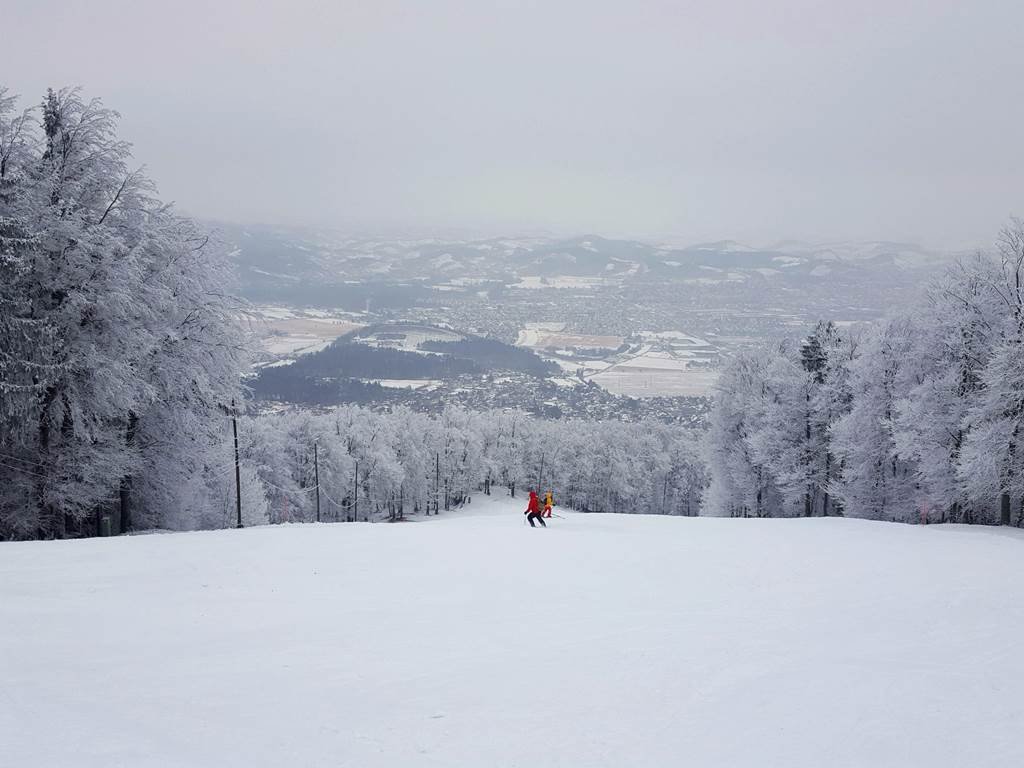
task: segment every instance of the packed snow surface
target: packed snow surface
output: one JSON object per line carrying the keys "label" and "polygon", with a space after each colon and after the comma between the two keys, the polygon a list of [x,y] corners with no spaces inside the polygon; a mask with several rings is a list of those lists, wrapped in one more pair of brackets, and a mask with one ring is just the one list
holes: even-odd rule
{"label": "packed snow surface", "polygon": [[915,527],[837,519],[743,520],[564,514],[545,531],[524,526],[521,500],[475,498],[465,510],[405,524],[323,524],[73,541],[0,544],[0,728],[5,766],[217,766],[785,766],[1024,766],[1024,655],[1019,652],[1024,626],[1024,540],[1017,531],[943,526]]}

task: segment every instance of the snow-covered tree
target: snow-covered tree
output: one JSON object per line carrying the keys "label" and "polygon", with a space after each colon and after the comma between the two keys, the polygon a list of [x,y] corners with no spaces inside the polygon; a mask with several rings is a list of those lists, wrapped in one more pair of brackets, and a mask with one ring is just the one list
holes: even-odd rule
{"label": "snow-covered tree", "polygon": [[[666,424],[540,420],[504,411],[475,413],[452,407],[433,417],[399,408],[387,414],[356,406],[342,406],[327,415],[298,411],[247,417],[240,421],[240,453],[244,474],[261,492],[249,489],[258,507],[265,498],[270,521],[312,520],[317,488],[312,461],[314,443],[319,455],[319,488],[324,520],[394,520],[413,512],[436,514],[466,502],[471,494],[508,480],[554,493],[558,505],[591,512],[624,512],[697,515],[707,480],[696,433]],[[233,479],[233,466],[209,469],[215,477]],[[510,437],[513,423],[516,431],[515,452],[498,435]],[[218,506],[204,521],[214,526],[223,514]],[[227,455],[227,445],[217,450]]]}
{"label": "snow-covered tree", "polygon": [[715,404],[709,419],[709,428],[705,443],[705,459],[710,471],[710,482],[706,496],[705,513],[714,516],[764,517],[778,514],[783,499],[771,468],[763,463],[764,456],[757,452],[757,430],[765,423],[761,413],[763,400],[772,396],[768,388],[768,371],[774,355],[771,351],[740,353],[725,366],[716,385]]}
{"label": "snow-covered tree", "polygon": [[987,327],[992,345],[991,353],[980,372],[964,418],[964,437],[958,473],[967,497],[973,500],[979,511],[992,510],[985,515],[994,521],[996,499],[998,499],[998,521],[1005,525],[1024,522],[1024,447],[1021,443],[1024,414],[1024,222],[1015,219],[1001,234],[998,258],[980,269],[980,279],[986,289],[992,311]]}
{"label": "snow-covered tree", "polygon": [[[0,413],[0,485],[0,534],[12,536],[59,536],[97,531],[100,516],[110,514],[128,524],[162,524],[174,505],[182,482],[191,481],[215,438],[209,419],[239,394],[239,377],[245,358],[236,305],[228,296],[227,272],[216,252],[191,224],[156,199],[154,186],[141,171],[130,167],[130,146],[116,135],[117,115],[97,100],[83,101],[78,90],[49,91],[38,113],[17,113],[5,90],[0,95]],[[33,128],[29,115],[41,117],[41,125]]]}
{"label": "snow-covered tree", "polygon": [[843,464],[840,482],[835,487],[835,493],[841,500],[848,515],[873,519],[909,521],[913,519],[921,499],[915,477],[916,467],[910,457],[900,453],[897,443],[897,402],[905,364],[912,348],[913,327],[909,319],[900,317],[890,320],[873,329],[863,342],[861,354],[850,363],[853,398],[851,410],[839,419],[833,428],[834,447]]}
{"label": "snow-covered tree", "polygon": [[705,500],[706,513],[724,515],[836,514],[912,522],[1024,523],[1024,456],[1020,445],[1024,394],[1024,224],[1014,219],[1001,235],[996,256],[980,255],[957,264],[930,283],[919,302],[863,333],[843,333],[829,323],[821,323],[798,347],[784,343],[765,351],[740,353],[722,372],[704,447],[711,480]]}

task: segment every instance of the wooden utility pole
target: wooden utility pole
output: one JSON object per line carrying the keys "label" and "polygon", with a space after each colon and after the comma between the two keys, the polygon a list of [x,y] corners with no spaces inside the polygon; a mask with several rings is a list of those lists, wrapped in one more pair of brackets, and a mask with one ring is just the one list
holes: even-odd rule
{"label": "wooden utility pole", "polygon": [[237,427],[237,417],[235,404],[235,400],[232,398],[232,418],[234,445],[235,475],[236,483],[236,511],[237,517],[236,528],[243,528],[240,492],[240,468]]}
{"label": "wooden utility pole", "polygon": [[316,520],[318,523],[321,521],[320,502],[319,473],[318,475],[318,446],[316,442],[314,442],[314,463],[316,492]]}
{"label": "wooden utility pole", "polygon": [[357,459],[355,463],[354,484],[354,493],[353,491],[354,505],[353,522],[358,522],[358,475],[359,463]]}

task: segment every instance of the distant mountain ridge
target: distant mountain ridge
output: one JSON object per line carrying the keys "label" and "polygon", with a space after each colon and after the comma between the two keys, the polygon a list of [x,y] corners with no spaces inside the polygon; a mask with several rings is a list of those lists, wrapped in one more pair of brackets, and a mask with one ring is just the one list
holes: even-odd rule
{"label": "distant mountain ridge", "polygon": [[628,284],[679,282],[699,283],[754,281],[777,278],[796,289],[808,282],[839,278],[856,281],[916,280],[916,273],[928,272],[948,262],[954,254],[927,249],[915,244],[879,241],[810,243],[788,240],[760,248],[728,239],[680,247],[587,234],[569,238],[531,237],[499,237],[471,240],[353,238],[326,230],[255,227],[220,224],[217,228],[238,268],[243,294],[257,301],[288,301],[313,304],[322,303],[353,309],[401,307],[425,298],[436,285],[493,287],[516,285],[526,279],[560,288],[557,278]]}
{"label": "distant mountain ridge", "polygon": [[427,271],[471,273],[479,277],[508,271],[533,273],[530,268],[559,272],[566,268],[597,275],[606,272],[610,261],[650,266],[682,257],[689,261],[742,254],[765,257],[788,256],[810,259],[832,256],[853,261],[889,256],[941,260],[950,255],[914,244],[881,241],[808,243],[799,241],[782,241],[766,247],[752,246],[730,240],[694,244],[684,247],[668,246],[634,240],[609,239],[592,233],[566,239],[534,238],[495,238],[457,241],[351,238],[320,230],[287,229],[216,224],[217,230],[232,248],[233,256],[252,271],[270,272],[273,277],[295,278],[303,273],[329,268],[335,275],[356,279],[405,273],[420,276]]}

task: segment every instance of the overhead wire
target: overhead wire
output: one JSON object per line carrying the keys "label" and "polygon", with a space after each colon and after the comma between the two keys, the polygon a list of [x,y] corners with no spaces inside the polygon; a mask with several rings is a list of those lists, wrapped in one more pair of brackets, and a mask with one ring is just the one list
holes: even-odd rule
{"label": "overhead wire", "polygon": [[48,465],[35,461],[10,454],[0,452],[0,458],[5,458],[13,460],[19,461],[41,467],[47,467]]}
{"label": "overhead wire", "polygon": [[338,502],[334,499],[321,487],[320,489],[325,498],[333,504],[339,509],[345,509],[345,506]]}
{"label": "overhead wire", "polygon": [[0,467],[2,467],[43,479],[51,479],[47,476],[21,467],[14,466],[0,462]]}
{"label": "overhead wire", "polygon": [[315,485],[302,489],[286,489],[260,477],[260,482],[261,482],[270,487],[287,494],[290,493],[309,493],[316,490],[319,486]]}

